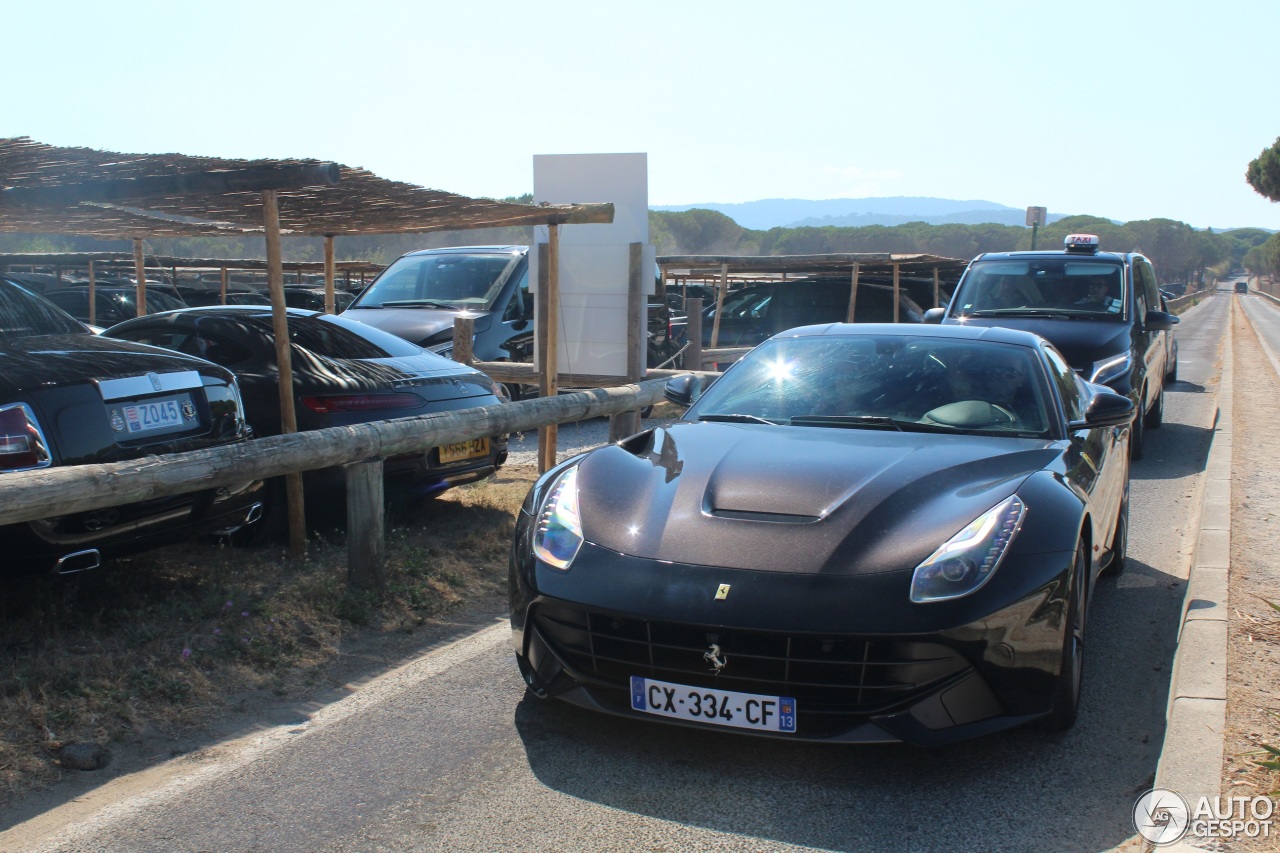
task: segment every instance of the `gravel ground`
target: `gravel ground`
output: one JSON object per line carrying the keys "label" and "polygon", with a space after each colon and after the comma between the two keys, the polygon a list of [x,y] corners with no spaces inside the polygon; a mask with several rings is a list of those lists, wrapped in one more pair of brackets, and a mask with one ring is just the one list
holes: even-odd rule
{"label": "gravel ground", "polygon": [[[580,452],[608,443],[609,437],[609,418],[597,418],[591,420],[561,424],[558,431],[557,459],[561,461]],[[538,432],[534,429],[523,433],[513,434],[509,444],[508,465],[537,465]],[[673,419],[654,417],[642,419],[642,430],[671,423]]]}

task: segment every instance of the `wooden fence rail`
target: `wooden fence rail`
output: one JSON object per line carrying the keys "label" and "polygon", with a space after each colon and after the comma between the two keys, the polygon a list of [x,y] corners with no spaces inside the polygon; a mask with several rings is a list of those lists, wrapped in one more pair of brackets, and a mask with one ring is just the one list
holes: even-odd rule
{"label": "wooden fence rail", "polygon": [[492,406],[261,438],[238,444],[117,463],[77,465],[6,474],[0,480],[0,525],[119,505],[286,474],[419,452],[441,445],[629,411],[661,401],[666,379],[655,379],[632,385],[591,389],[563,395]]}

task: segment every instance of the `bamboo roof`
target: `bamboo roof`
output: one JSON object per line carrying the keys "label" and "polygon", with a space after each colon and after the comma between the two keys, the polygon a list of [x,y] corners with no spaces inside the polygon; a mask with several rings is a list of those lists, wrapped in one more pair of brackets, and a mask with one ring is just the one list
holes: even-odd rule
{"label": "bamboo roof", "polygon": [[[63,233],[112,239],[152,237],[225,235],[229,233],[262,232],[263,194],[257,189],[210,193],[178,189],[157,194],[149,189],[160,178],[178,179],[250,169],[286,170],[292,167],[329,167],[336,171],[337,183],[278,190],[280,227],[288,234],[310,236],[421,232],[489,227],[612,222],[613,204],[527,205],[472,198],[381,178],[364,169],[312,160],[246,160],[172,154],[127,154],[85,148],[51,146],[24,137],[0,138],[0,232]],[[115,189],[109,200],[76,199],[77,188],[101,190],[104,181]],[[57,200],[57,189],[65,190],[66,200]]]}
{"label": "bamboo roof", "polygon": [[942,281],[957,280],[969,261],[927,254],[860,253],[832,253],[809,255],[733,256],[709,255],[681,255],[659,256],[656,261],[662,270],[672,275],[699,278],[718,278],[725,267],[731,277],[774,276],[782,273],[811,276],[816,275],[850,274],[854,263],[858,264],[860,275],[892,275],[895,265],[902,275],[931,277],[936,269]]}
{"label": "bamboo roof", "polygon": [[[11,253],[0,253],[0,270],[15,265],[27,265],[51,267],[86,267],[89,263],[134,266],[134,255],[128,252],[91,252]],[[227,259],[189,258],[146,254],[146,267],[215,270],[225,267],[231,270],[267,270],[268,262],[264,259]],[[351,261],[335,261],[335,268],[339,271],[362,272],[378,272],[385,268],[384,264],[369,261],[355,260]],[[289,271],[324,271],[323,261],[282,261],[282,268]]]}

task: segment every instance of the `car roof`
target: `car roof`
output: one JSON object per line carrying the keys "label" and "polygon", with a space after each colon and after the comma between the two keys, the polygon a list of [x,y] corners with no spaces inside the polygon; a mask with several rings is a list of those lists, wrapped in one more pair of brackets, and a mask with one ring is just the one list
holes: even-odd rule
{"label": "car roof", "polygon": [[1035,251],[1019,251],[983,253],[975,257],[972,261],[988,260],[1071,257],[1072,259],[1086,262],[1093,261],[1115,263],[1123,263],[1133,258],[1142,256],[1140,252],[1131,252],[1125,253],[1105,251],[1099,251],[1095,253],[1059,250],[1037,250]]}
{"label": "car roof", "polygon": [[480,252],[493,253],[526,254],[529,246],[519,245],[489,245],[487,246],[471,246],[441,247],[410,252],[403,255],[406,257],[433,254],[472,253]]}
{"label": "car roof", "polygon": [[986,326],[885,323],[829,323],[794,328],[778,334],[774,338],[783,338],[813,336],[841,336],[864,335],[926,337],[959,340],[978,340],[1029,347],[1037,347],[1046,340],[1031,332],[996,326]]}

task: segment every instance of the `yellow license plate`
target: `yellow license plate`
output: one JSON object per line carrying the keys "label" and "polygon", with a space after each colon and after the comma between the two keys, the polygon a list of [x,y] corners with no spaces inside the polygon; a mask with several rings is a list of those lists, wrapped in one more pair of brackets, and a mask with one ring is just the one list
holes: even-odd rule
{"label": "yellow license plate", "polygon": [[489,441],[487,437],[445,445],[439,448],[439,460],[441,464],[445,464],[478,457],[483,457],[489,455]]}

